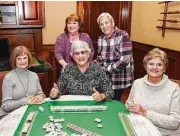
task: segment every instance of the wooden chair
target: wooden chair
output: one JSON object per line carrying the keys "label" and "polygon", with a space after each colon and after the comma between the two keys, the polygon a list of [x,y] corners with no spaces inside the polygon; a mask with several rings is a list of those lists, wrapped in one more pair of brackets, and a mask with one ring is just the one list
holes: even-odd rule
{"label": "wooden chair", "polygon": [[0,72],[0,107],[2,103],[2,84],[4,77],[9,71],[2,71],[4,72]]}
{"label": "wooden chair", "polygon": [[172,81],[178,84],[180,88],[180,80],[170,79]]}
{"label": "wooden chair", "polygon": [[121,96],[120,101],[124,103],[125,103],[128,98],[131,88],[132,87],[127,87],[129,88],[125,88]]}

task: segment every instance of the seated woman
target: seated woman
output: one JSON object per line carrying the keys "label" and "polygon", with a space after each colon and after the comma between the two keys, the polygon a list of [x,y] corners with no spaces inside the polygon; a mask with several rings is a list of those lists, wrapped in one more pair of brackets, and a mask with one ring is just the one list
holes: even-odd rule
{"label": "seated woman", "polygon": [[44,102],[45,95],[44,94],[41,87],[39,79],[36,73],[27,70],[30,65],[32,60],[32,56],[29,50],[24,46],[17,46],[12,52],[10,58],[10,63],[13,69],[12,71],[11,71],[4,77],[2,87],[2,105],[0,113],[0,118],[18,108],[24,105],[29,104],[40,104]]}
{"label": "seated woman", "polygon": [[68,94],[77,95],[92,95],[93,97],[97,102],[112,98],[114,94],[111,88],[111,83],[105,72],[103,70],[99,65],[90,61],[89,62],[91,51],[91,50],[86,42],[82,41],[77,41],[72,43],[71,51],[70,53],[72,57],[75,62],[66,66],[65,71],[61,74],[57,83],[57,86],[54,82],[54,86],[52,89],[50,93],[50,98],[55,99],[62,95],[64,89],[66,89]]}
{"label": "seated woman", "polygon": [[149,51],[147,55],[144,57],[143,62],[144,67],[147,73],[143,78],[135,80],[132,87],[130,94],[127,101],[126,102],[127,109],[131,112],[143,115],[144,116],[151,121],[154,125],[158,127],[159,131],[165,136],[178,136],[180,135],[180,131],[179,127],[180,123],[180,90],[178,84],[175,83],[168,79],[168,76],[163,73],[166,71],[168,60],[167,56],[165,52],[157,48],[156,48],[151,51]]}

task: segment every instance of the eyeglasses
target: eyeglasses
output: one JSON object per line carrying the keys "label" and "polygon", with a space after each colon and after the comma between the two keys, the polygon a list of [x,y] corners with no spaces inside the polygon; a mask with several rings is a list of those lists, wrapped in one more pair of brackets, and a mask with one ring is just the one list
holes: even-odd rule
{"label": "eyeglasses", "polygon": [[73,52],[73,55],[78,56],[81,54],[82,55],[84,55],[88,52],[86,51],[81,51],[79,52]]}

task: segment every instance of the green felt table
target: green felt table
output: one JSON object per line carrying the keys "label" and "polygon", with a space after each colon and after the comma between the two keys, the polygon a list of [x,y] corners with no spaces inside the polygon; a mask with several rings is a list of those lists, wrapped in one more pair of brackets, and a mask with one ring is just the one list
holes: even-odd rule
{"label": "green felt table", "polygon": [[[71,123],[88,130],[101,135],[104,136],[126,136],[126,134],[120,119],[119,118],[118,114],[119,112],[128,113],[128,112],[124,104],[118,101],[112,100],[113,101],[108,101],[97,103],[94,101],[49,101],[41,105],[29,105],[19,125],[15,133],[15,136],[26,135],[21,133],[21,131],[25,121],[28,114],[33,111],[37,111],[37,114],[33,122],[32,128],[30,129],[29,134],[31,136],[42,136],[46,134],[46,132],[43,128],[43,125],[47,122],[49,122],[49,116],[53,116],[55,118],[65,118],[65,120],[62,124],[63,128],[62,130],[70,134],[76,133],[66,127],[67,123]],[[50,109],[51,104],[53,106],[64,106],[85,105],[89,106],[94,105],[100,105],[107,106],[107,110],[103,111],[82,112],[52,112]],[[101,123],[103,127],[98,129],[97,125],[98,123],[94,122],[95,118],[99,118],[103,120],[102,121]],[[40,112],[38,108],[40,106],[44,108],[44,112]]]}

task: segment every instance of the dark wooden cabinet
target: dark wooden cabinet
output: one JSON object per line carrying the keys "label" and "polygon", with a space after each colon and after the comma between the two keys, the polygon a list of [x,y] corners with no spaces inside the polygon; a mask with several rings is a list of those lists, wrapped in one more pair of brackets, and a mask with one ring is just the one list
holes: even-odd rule
{"label": "dark wooden cabinet", "polygon": [[44,21],[43,22],[44,18],[44,2],[40,1],[18,1],[17,3],[18,15],[19,25],[43,25]]}
{"label": "dark wooden cabinet", "polygon": [[0,2],[0,16],[2,16],[0,22],[0,29],[20,28],[41,28],[43,27],[45,23],[44,19],[45,9],[45,2],[41,1],[19,1],[15,2],[10,2],[12,3],[5,2],[7,3]]}

